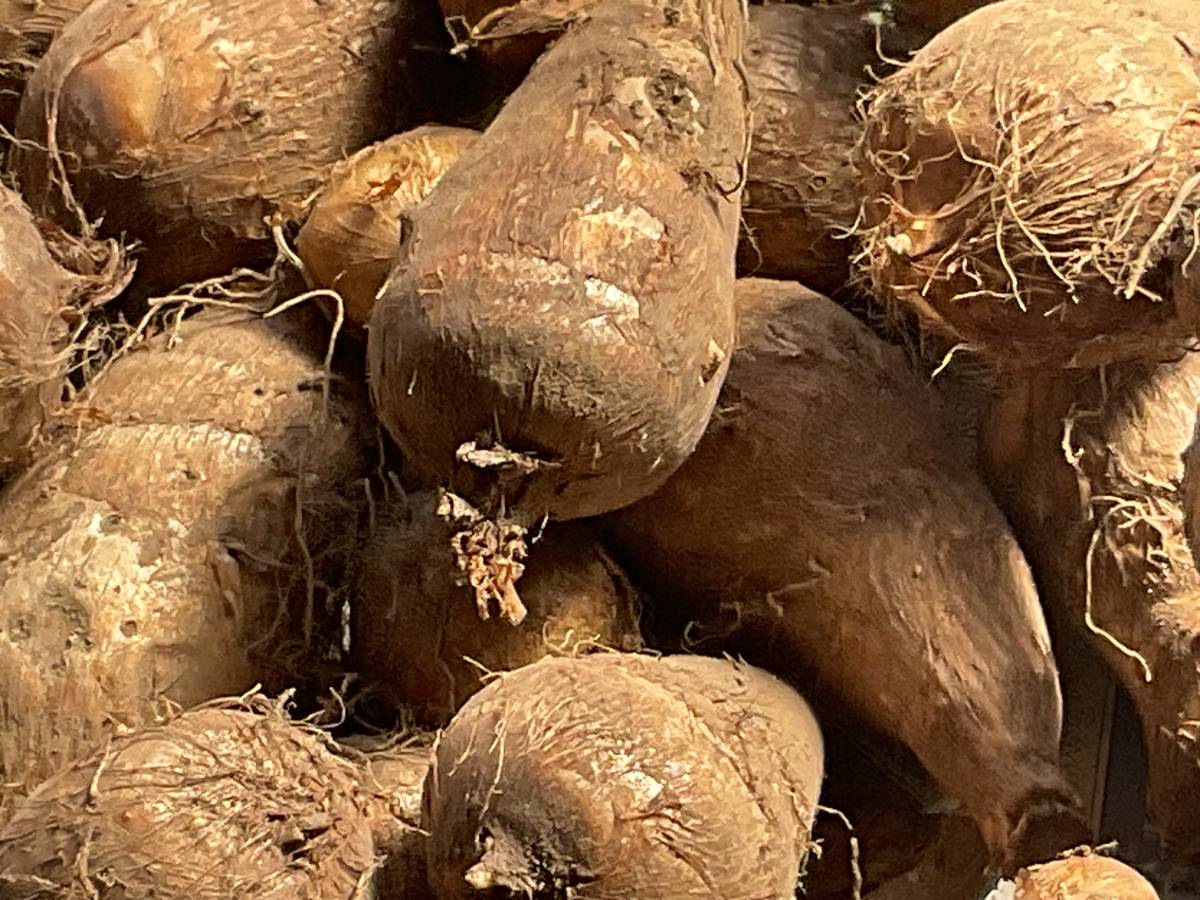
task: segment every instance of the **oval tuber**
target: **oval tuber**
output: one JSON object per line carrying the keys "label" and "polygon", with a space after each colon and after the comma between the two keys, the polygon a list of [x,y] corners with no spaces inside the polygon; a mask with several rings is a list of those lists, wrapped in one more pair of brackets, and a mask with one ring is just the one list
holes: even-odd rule
{"label": "oval tuber", "polygon": [[663,900],[700,896],[746,896],[791,900],[804,859],[822,775],[823,751],[819,728],[804,700],[766,673],[728,661],[689,657],[656,658],[618,654],[598,654],[576,659],[547,659],[496,679],[468,702],[442,736],[424,791],[423,823],[430,833],[428,862],[431,887],[439,900],[471,897],[488,888],[536,898],[654,897]]}

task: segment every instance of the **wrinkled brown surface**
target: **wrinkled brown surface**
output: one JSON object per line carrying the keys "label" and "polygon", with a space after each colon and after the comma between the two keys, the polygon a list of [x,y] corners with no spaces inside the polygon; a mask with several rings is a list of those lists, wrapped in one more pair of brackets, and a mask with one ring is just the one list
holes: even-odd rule
{"label": "wrinkled brown surface", "polygon": [[356,669],[395,705],[408,708],[433,727],[444,725],[466,700],[481,687],[484,674],[518,668],[550,654],[579,652],[591,643],[619,650],[641,650],[637,597],[625,577],[586,526],[574,524],[551,530],[530,549],[529,574],[520,584],[528,615],[518,627],[498,618],[484,621],[470,611],[474,592],[454,571],[451,544],[453,529],[435,514],[436,496],[420,493],[402,510],[382,522],[358,555],[353,612],[352,656]]}
{"label": "wrinkled brown surface", "polygon": [[91,0],[0,0],[0,125],[11,130],[15,120],[25,83],[54,36],[88,4]]}
{"label": "wrinkled brown surface", "polygon": [[1016,542],[959,442],[947,436],[927,387],[908,369],[902,352],[884,344],[836,304],[795,284],[744,279],[738,282],[739,348],[712,426],[692,459],[660,492],[614,517],[623,559],[653,594],[675,601],[701,624],[691,637],[721,638],[719,645],[793,679],[808,692],[831,693],[879,728],[905,742],[949,795],[964,803],[999,856],[1009,849],[1012,831],[1039,800],[1063,797],[1056,761],[1062,710],[1056,670],[1032,577]]}
{"label": "wrinkled brown surface", "polygon": [[[77,196],[92,219],[102,216],[110,233],[127,231],[147,244],[142,270],[149,282],[166,289],[272,256],[273,251],[264,217],[278,213],[286,220],[298,215],[302,201],[322,184],[329,166],[367,144],[393,133],[402,92],[396,86],[405,10],[404,0],[347,0],[335,3],[259,0],[229,4],[183,0],[97,0],[63,32],[30,80],[18,122],[18,136],[46,144],[50,122]],[[58,197],[48,178],[52,168],[43,152],[19,153],[14,166],[34,207],[58,209]]]}
{"label": "wrinkled brown surface", "polygon": [[35,433],[61,401],[66,363],[64,356],[68,334],[67,324],[60,314],[68,308],[76,280],[54,260],[21,197],[0,184],[0,479],[26,460]]}
{"label": "wrinkled brown surface", "polygon": [[[732,284],[745,120],[743,87],[731,61],[742,53],[743,18],[735,0],[633,0],[598,7],[547,51],[484,135],[467,150],[413,215],[412,235],[372,314],[368,343],[373,396],[381,419],[414,465],[493,515],[502,504],[519,525],[532,525],[546,515],[566,519],[596,514],[634,501],[657,487],[689,454],[707,422],[726,368],[733,337]],[[484,471],[456,461],[456,450],[469,440],[536,456],[540,463],[531,475],[505,467]]]}
{"label": "wrinkled brown surface", "polygon": [[401,217],[423,200],[461,153],[479,135],[471,130],[439,126],[425,126],[390,138],[360,151],[335,169],[297,236],[296,250],[317,286],[334,289],[342,296],[347,321],[363,326],[397,255],[401,234]]}
{"label": "wrinkled brown surface", "polygon": [[97,753],[44,783],[23,802],[0,832],[0,896],[8,900],[128,900],[151,897],[166,900],[225,900],[232,897],[283,900],[366,900],[375,860],[368,811],[370,799],[359,786],[357,769],[332,753],[324,735],[292,724],[276,712],[214,707],[188,712],[165,725],[117,737]]}
{"label": "wrinkled brown surface", "polygon": [[327,499],[354,472],[359,453],[351,399],[336,393],[329,401],[330,417],[322,420],[323,375],[318,357],[319,321],[293,312],[267,322],[252,314],[212,310],[184,323],[171,350],[158,341],[125,357],[63,413],[61,433],[45,456],[0,496],[0,781],[8,788],[28,788],[114,730],[151,720],[170,702],[185,706],[249,688],[286,662],[301,613],[289,614],[284,598],[304,591],[307,573],[297,534],[311,544],[315,571],[333,544],[319,529],[340,507]]}
{"label": "wrinkled brown surface", "polygon": [[824,751],[816,722],[803,699],[766,673],[728,661],[689,657],[656,658],[619,654],[601,654],[575,659],[547,659],[498,679],[472,698],[441,738],[425,790],[423,823],[431,832],[429,855],[431,885],[440,900],[477,896],[466,879],[536,898],[572,896],[579,900],[742,896],[791,900],[804,856],[821,780]]}
{"label": "wrinkled brown surface", "polygon": [[1158,900],[1158,895],[1149,882],[1134,869],[1116,860],[1092,854],[1085,854],[1032,867],[1021,872],[1016,879],[1016,900]]}
{"label": "wrinkled brown surface", "polygon": [[[1191,489],[1199,461],[1193,448],[1200,401],[1200,356],[1190,353],[1177,362],[1155,367],[1141,363],[1109,368],[1104,372],[1032,377],[1011,383],[992,407],[984,434],[985,455],[996,489],[1018,531],[1038,575],[1045,601],[1060,628],[1072,627],[1085,635],[1116,671],[1139,711],[1148,758],[1148,801],[1150,818],[1175,854],[1200,855],[1200,730],[1200,671],[1196,655],[1200,644],[1200,575],[1188,536],[1197,507]],[[1144,657],[1153,680],[1147,683],[1143,666],[1104,636],[1085,627],[1089,597],[1093,622],[1127,649]]]}
{"label": "wrinkled brown surface", "polygon": [[1128,0],[1005,0],[986,6],[948,28],[922,49],[908,66],[883,81],[869,97],[867,131],[860,153],[866,231],[860,269],[880,297],[915,311],[927,327],[985,353],[999,366],[1092,365],[1124,359],[1169,359],[1195,333],[1200,317],[1196,286],[1181,266],[1195,246],[1192,235],[1200,205],[1200,71],[1194,61],[1200,37],[1191,0],[1162,0],[1148,5]]}
{"label": "wrinkled brown surface", "polygon": [[868,66],[877,71],[884,67],[875,50],[876,28],[865,20],[862,5],[804,7],[782,4],[751,7],[745,60],[754,111],[752,144],[743,207],[743,229],[738,252],[739,272],[795,279],[821,292],[835,292],[847,282],[852,241],[834,238],[853,228],[858,213],[857,176],[850,154],[862,131],[855,111],[858,89],[869,82]]}

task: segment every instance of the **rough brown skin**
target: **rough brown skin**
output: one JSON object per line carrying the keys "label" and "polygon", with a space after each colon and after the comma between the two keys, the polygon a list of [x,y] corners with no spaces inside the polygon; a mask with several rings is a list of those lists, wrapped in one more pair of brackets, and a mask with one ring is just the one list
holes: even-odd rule
{"label": "rough brown skin", "polygon": [[[1139,711],[1148,759],[1148,803],[1150,818],[1171,852],[1180,857],[1200,855],[1200,821],[1194,813],[1200,801],[1200,672],[1197,668],[1200,628],[1200,572],[1187,536],[1197,510],[1189,493],[1199,464],[1194,435],[1200,409],[1200,357],[1192,353],[1165,365],[1129,364],[1104,371],[1031,376],[1004,384],[988,415],[983,436],[984,454],[995,490],[1022,539],[1042,588],[1043,598],[1059,629],[1074,628],[1087,638],[1116,671]],[[1090,579],[1090,614],[1097,631],[1087,628]]]}
{"label": "rough brown skin", "polygon": [[[593,515],[630,503],[652,491],[686,458],[703,432],[725,372],[733,336],[732,280],[739,205],[739,166],[745,150],[745,89],[734,62],[741,55],[744,25],[736,0],[631,0],[598,7],[546,52],[482,138],[469,148],[412,216],[412,234],[372,314],[368,342],[372,390],[378,415],[414,465],[494,517],[528,527],[544,518],[567,519]],[[518,454],[512,465],[459,462],[473,441],[480,451],[501,447]]]}
{"label": "rough brown skin", "polygon": [[473,897],[488,887],[534,898],[623,898],[757,897],[774,900],[794,897],[822,776],[823,752],[819,728],[804,700],[768,674],[733,662],[683,656],[658,658],[618,654],[599,654],[575,659],[547,659],[499,678],[470,700],[442,736],[425,789],[422,821],[431,834],[428,857],[431,885],[438,900]]}
{"label": "rough brown skin", "polygon": [[406,507],[383,519],[358,555],[352,618],[352,660],[356,670],[396,706],[406,708],[431,728],[444,725],[471,695],[481,688],[486,673],[513,670],[548,655],[580,653],[589,645],[632,651],[643,648],[638,624],[639,598],[587,526],[571,523],[549,531],[530,549],[530,574],[522,583],[522,594],[529,614],[519,627],[494,619],[484,621],[461,611],[472,599],[471,588],[453,571],[451,547],[453,528],[435,514],[436,496],[428,493],[413,496]]}
{"label": "rough brown skin", "polygon": [[[61,432],[48,452],[0,497],[0,803],[6,791],[31,786],[114,731],[153,720],[171,704],[187,707],[279,677],[306,634],[309,558],[317,581],[336,538],[343,487],[359,470],[363,436],[356,432],[357,398],[338,389],[330,395],[328,417],[323,419],[322,319],[293,311],[266,322],[253,313],[206,310],[179,328],[177,346],[166,350],[161,339],[124,357],[63,412]],[[313,549],[305,555],[298,535]]]}
{"label": "rough brown skin", "polygon": [[371,748],[376,740],[350,738],[345,742],[369,751],[358,761],[360,784],[375,798],[368,811],[378,864],[374,877],[374,895],[370,900],[431,900],[426,875],[426,835],[420,828],[422,788],[433,756],[428,742],[406,742],[399,747]]}
{"label": "rough brown skin", "polygon": [[[91,219],[102,216],[108,233],[125,231],[145,243],[143,280],[164,290],[271,258],[274,251],[265,217],[296,218],[308,197],[321,186],[329,166],[366,145],[396,131],[400,92],[397,88],[406,7],[403,0],[349,0],[333,3],[262,0],[229,4],[186,0],[97,0],[60,34],[30,80],[18,120],[18,136],[46,145],[55,139],[76,194]],[[15,167],[33,207],[62,213],[47,154],[32,150],[16,154]]]}
{"label": "rough brown skin", "polygon": [[88,4],[91,0],[0,0],[0,127],[11,129],[14,124],[25,83],[54,36]]}
{"label": "rough brown skin", "polygon": [[754,136],[748,166],[748,179],[743,202],[743,230],[737,253],[740,273],[794,279],[826,294],[840,290],[849,278],[849,257],[854,245],[843,237],[854,227],[858,214],[857,175],[850,155],[862,132],[856,113],[857,91],[869,82],[868,68],[878,72],[885,68],[876,51],[876,28],[864,18],[863,4],[806,7],[782,4],[751,7],[746,52],[746,67],[752,90]]}
{"label": "rough brown skin", "polygon": [[168,723],[116,737],[102,749],[38,787],[0,831],[0,894],[9,900],[115,900],[152,897],[161,900],[225,900],[229,897],[328,900],[367,900],[376,863],[369,810],[376,798],[361,786],[357,768],[335,754],[330,741],[318,730],[296,726],[263,702],[246,709],[213,707],[188,712]]}
{"label": "rough brown skin", "polygon": [[1069,799],[1056,765],[1061,718],[1060,693],[1045,624],[1029,569],[1006,523],[919,378],[908,370],[902,351],[884,344],[853,316],[822,296],[790,283],[743,279],[738,282],[739,348],[712,427],[693,457],[660,492],[614,517],[620,556],[653,595],[685,605],[699,623],[693,637],[723,637],[720,646],[783,674],[810,692],[830,693],[879,729],[906,743],[947,794],[961,802],[976,821],[998,863],[1017,851],[1027,818]]}
{"label": "rough brown skin", "polygon": [[983,353],[998,367],[1091,366],[1126,359],[1169,359],[1192,340],[1200,321],[1196,284],[1184,265],[1195,245],[1191,236],[1200,204],[1200,122],[1196,99],[1200,86],[1193,48],[1200,46],[1193,5],[1185,0],[1140,4],[1126,0],[1005,0],[985,6],[946,29],[868,96],[866,133],[859,151],[865,217],[859,270],[878,297],[917,313],[927,327]]}
{"label": "rough brown skin", "polygon": [[[45,423],[62,403],[67,371],[72,362],[71,331],[79,323],[89,305],[101,303],[123,289],[131,273],[118,248],[84,241],[48,243],[19,194],[0,184],[0,424],[0,481],[28,463],[32,447]],[[63,238],[55,228],[47,226],[51,238]]]}
{"label": "rough brown skin", "polygon": [[0,185],[0,423],[0,479],[27,460],[30,445],[49,413],[61,402],[69,328],[61,313],[69,306],[76,279],[53,259],[27,208],[16,193]]}
{"label": "rough brown skin", "polygon": [[365,148],[335,168],[297,236],[296,249],[314,286],[337,290],[343,300],[346,320],[358,326],[365,325],[376,297],[394,263],[402,233],[401,218],[424,199],[465,148],[479,136],[472,130],[439,126],[423,126]]}
{"label": "rough brown skin", "polygon": [[1140,873],[1119,861],[1091,853],[1085,853],[1022,870],[1016,879],[1015,900],[1132,900],[1158,900],[1158,894],[1152,886]]}

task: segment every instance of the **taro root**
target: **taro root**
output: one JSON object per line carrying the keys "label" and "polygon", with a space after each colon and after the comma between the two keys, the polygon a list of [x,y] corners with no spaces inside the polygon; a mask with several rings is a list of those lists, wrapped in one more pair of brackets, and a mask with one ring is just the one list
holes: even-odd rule
{"label": "taro root", "polygon": [[730,661],[684,656],[658,658],[612,653],[569,659],[547,659],[500,677],[469,700],[442,736],[425,788],[422,822],[430,833],[428,862],[431,887],[439,900],[473,897],[486,890],[536,898],[642,898],[731,897],[793,898],[805,855],[822,776],[823,750],[819,728],[803,698],[766,673]]}
{"label": "taro root", "polygon": [[1138,872],[1122,862],[1088,852],[1021,870],[1015,881],[1014,900],[1158,900],[1158,894],[1150,883]]}
{"label": "taro root", "polygon": [[369,146],[335,168],[298,235],[296,249],[314,286],[335,290],[343,299],[345,318],[359,327],[365,324],[376,297],[394,263],[399,247],[403,216],[424,199],[466,147],[479,135],[472,130],[439,126],[424,126]]}
{"label": "taro root", "polygon": [[59,35],[29,81],[18,119],[17,137],[51,148],[52,155],[27,145],[15,155],[15,169],[33,208],[65,215],[60,198],[57,155],[78,201],[92,220],[100,218],[109,233],[125,232],[145,243],[142,265],[144,283],[164,290],[270,259],[275,252],[267,217],[286,222],[299,217],[306,200],[320,187],[329,167],[360,148],[397,131],[406,0],[347,0],[331,3],[255,0],[231,4],[188,0],[96,0]]}
{"label": "taro root", "polygon": [[90,307],[103,302],[122,290],[132,272],[116,246],[81,240],[71,241],[52,227],[47,228],[53,240],[48,243],[19,195],[0,184],[0,481],[28,462],[32,444],[47,421],[62,403],[68,370],[73,361],[72,332]]}
{"label": "taro root", "polygon": [[481,605],[498,601],[505,617],[518,622],[524,613],[513,583],[527,529],[544,520],[581,518],[621,507],[651,493],[690,454],[707,423],[728,363],[733,337],[733,279],[747,113],[744,85],[736,70],[743,50],[744,15],[735,0],[685,0],[664,10],[656,0],[598,4],[547,51],[483,136],[471,145],[413,214],[395,271],[378,298],[369,325],[368,349],[372,394],[378,415],[416,470],[463,500],[464,568],[488,569],[476,588]]}
{"label": "taro root", "polygon": [[1115,671],[1139,713],[1147,760],[1147,802],[1150,821],[1173,853],[1183,857],[1200,855],[1200,734],[1200,574],[1189,535],[1196,527],[1195,481],[1200,464],[1196,448],[1196,430],[1200,405],[1200,356],[1192,353],[1166,364],[1130,363],[1093,372],[1045,373],[1012,378],[1002,385],[985,422],[982,447],[993,484],[1034,566],[1045,603],[1059,630],[1072,629],[1086,637]]}
{"label": "taro root", "polygon": [[276,678],[294,684],[293,662],[303,656],[314,606],[322,604],[322,564],[335,556],[348,481],[360,474],[360,397],[351,390],[327,389],[322,363],[321,316],[292,312],[267,321],[251,312],[212,309],[118,360],[63,412],[64,427],[46,453],[0,496],[0,791],[31,786],[113,732],[150,722],[174,704],[184,708]]}
{"label": "taro root", "polygon": [[91,0],[0,0],[0,127],[11,128],[15,120],[25,83],[55,35],[87,5]]}
{"label": "taro root", "polygon": [[162,725],[117,736],[85,760],[77,762],[33,790],[0,831],[0,895],[9,900],[82,900],[154,897],[160,900],[226,900],[231,897],[327,900],[368,900],[376,859],[370,819],[370,805],[378,800],[361,787],[358,769],[332,751],[331,742],[320,732],[290,722],[263,700],[243,708],[214,706],[190,711]]}
{"label": "taro root", "polygon": [[551,654],[576,654],[592,646],[631,651],[641,649],[636,593],[586,525],[571,523],[550,531],[530,548],[531,571],[522,588],[528,615],[518,628],[506,622],[461,615],[463,604],[471,605],[471,586],[453,571],[451,549],[453,528],[435,514],[435,496],[421,493],[381,522],[358,554],[352,615],[352,657],[358,672],[396,706],[407,708],[431,726],[444,725],[470,696],[481,688],[486,673],[513,670]]}
{"label": "taro root", "polygon": [[819,291],[831,294],[844,286],[848,278],[852,241],[846,240],[858,217],[857,177],[851,155],[862,129],[856,115],[857,92],[869,81],[870,69],[883,66],[876,51],[876,30],[858,5],[809,7],[783,4],[751,7],[745,61],[753,104],[753,133],[743,205],[743,230],[738,251],[738,268],[743,273],[795,279]]}
{"label": "taro root", "polygon": [[1195,105],[1200,82],[1192,48],[1200,45],[1200,32],[1192,0],[1165,0],[1147,5],[1129,0],[1001,0],[960,19],[920,50],[907,66],[882,81],[867,98],[866,131],[857,155],[862,173],[863,209],[861,271],[881,300],[916,313],[926,327],[984,355],[998,367],[1088,366],[1133,359],[1169,360],[1194,339],[1200,318],[1194,270],[1189,267],[1200,219],[1200,118]]}
{"label": "taro root", "polygon": [[902,351],[884,344],[846,310],[799,285],[745,278],[738,282],[739,344],[714,422],[694,455],[659,492],[612,517],[618,555],[638,583],[694,621],[688,634],[787,677],[815,702],[850,709],[871,725],[907,745],[945,792],[974,817],[997,863],[1056,850],[1026,844],[1054,822],[1076,833],[1074,801],[1057,765],[1062,712],[1057,672],[1033,578],[1007,523],[923,382],[908,369]]}

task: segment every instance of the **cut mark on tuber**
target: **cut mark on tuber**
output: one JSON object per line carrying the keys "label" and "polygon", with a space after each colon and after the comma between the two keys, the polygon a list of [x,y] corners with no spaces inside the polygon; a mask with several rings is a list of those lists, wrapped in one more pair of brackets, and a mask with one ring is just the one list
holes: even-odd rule
{"label": "cut mark on tuber", "polygon": [[437,511],[439,516],[461,527],[452,536],[450,543],[458,567],[466,575],[475,595],[479,616],[486,621],[491,617],[491,602],[496,601],[500,617],[514,625],[520,624],[528,613],[514,585],[523,574],[527,549],[525,528],[502,518],[495,520],[487,519],[466,500],[448,492],[442,492]]}

